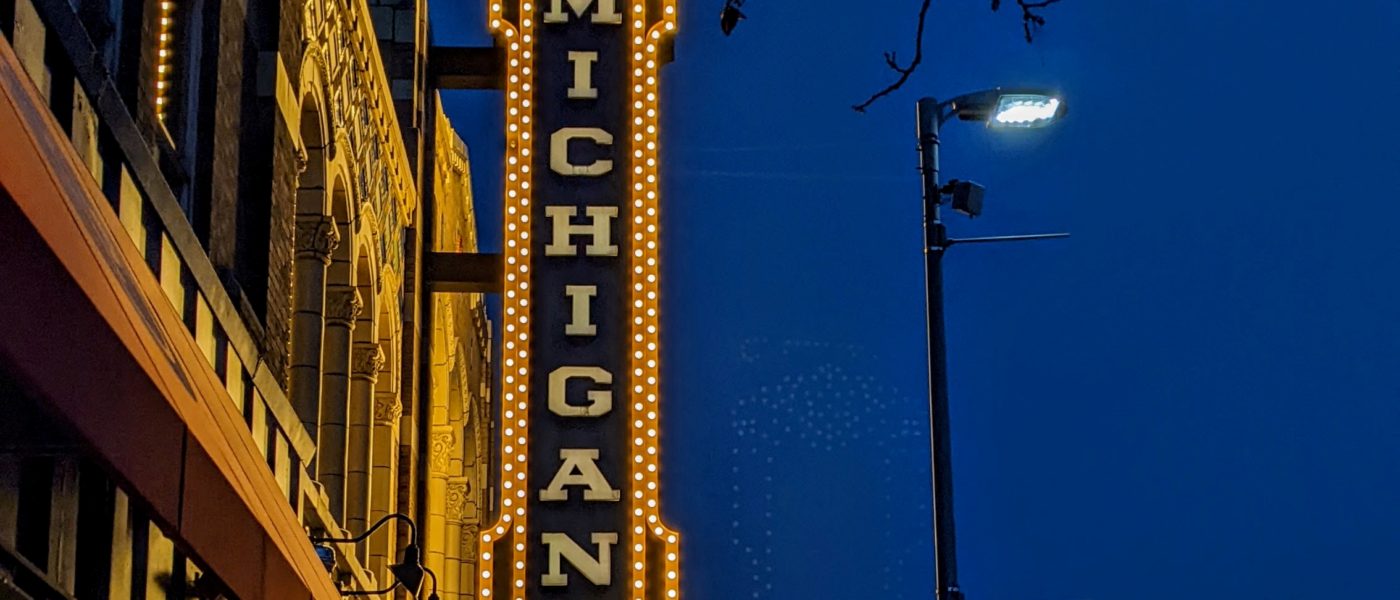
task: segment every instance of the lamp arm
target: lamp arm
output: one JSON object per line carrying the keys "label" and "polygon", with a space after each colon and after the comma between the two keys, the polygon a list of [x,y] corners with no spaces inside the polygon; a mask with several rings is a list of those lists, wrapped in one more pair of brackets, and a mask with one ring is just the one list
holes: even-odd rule
{"label": "lamp arm", "polygon": [[438,584],[438,580],[435,572],[431,569],[425,566],[424,569],[428,574],[431,578],[432,582],[432,593],[429,597],[433,600],[437,600]]}
{"label": "lamp arm", "polygon": [[345,597],[354,596],[372,596],[385,594],[391,592],[400,585],[396,582],[389,587],[382,590],[372,591],[350,591],[338,590],[341,596]]}
{"label": "lamp arm", "polygon": [[416,525],[410,517],[400,513],[394,513],[383,517],[363,533],[357,536],[348,538],[314,537],[310,539],[314,543],[357,543],[367,538],[391,519],[398,519],[407,523],[410,531],[410,545],[416,546],[417,542]]}

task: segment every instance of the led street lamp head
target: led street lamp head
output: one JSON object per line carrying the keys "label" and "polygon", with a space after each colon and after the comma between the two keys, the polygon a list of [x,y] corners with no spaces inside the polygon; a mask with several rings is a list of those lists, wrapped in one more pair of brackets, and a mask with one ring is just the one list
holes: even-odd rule
{"label": "led street lamp head", "polygon": [[1052,124],[1065,115],[1068,104],[1057,94],[1039,89],[1010,89],[994,88],[957,97],[941,105],[947,110],[939,119],[956,117],[960,120],[985,122],[989,128],[1006,129],[1027,129],[1044,127]]}
{"label": "led street lamp head", "polygon": [[1035,128],[1047,126],[1062,116],[1065,106],[1061,99],[1050,95],[1038,94],[1004,94],[998,98],[997,103],[988,120],[988,126],[996,128]]}

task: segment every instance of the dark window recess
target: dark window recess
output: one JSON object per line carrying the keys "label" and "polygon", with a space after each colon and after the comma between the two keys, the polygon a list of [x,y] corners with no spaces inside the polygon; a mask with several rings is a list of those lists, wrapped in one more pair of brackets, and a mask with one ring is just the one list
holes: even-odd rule
{"label": "dark window recess", "polygon": [[128,170],[124,156],[119,146],[106,126],[101,126],[99,136],[99,152],[104,164],[108,166],[103,172],[103,191],[114,212],[120,213],[121,184],[122,174]]}
{"label": "dark window recess", "polygon": [[120,3],[120,9],[116,15],[117,31],[115,38],[115,82],[122,100],[127,104],[129,110],[136,105],[141,76],[144,49],[143,38],[143,21],[148,2],[139,0],[128,0]]}
{"label": "dark window recess", "polygon": [[54,461],[48,457],[29,457],[21,461],[16,544],[18,553],[32,563],[42,568],[49,564],[50,526],[54,477]]}
{"label": "dark window recess", "polygon": [[250,374],[242,373],[244,395],[243,412],[244,419],[247,425],[252,428],[255,405],[261,405],[261,402],[256,402],[255,391],[255,387]]}
{"label": "dark window recess", "polygon": [[192,114],[191,139],[188,144],[192,156],[187,168],[194,182],[192,189],[192,224],[201,243],[208,249],[211,228],[210,217],[213,191],[212,184],[214,172],[214,148],[217,119],[219,60],[221,40],[219,36],[221,0],[198,0],[196,4],[197,22],[190,23],[198,32],[198,64],[193,72],[197,75],[190,87],[196,94],[190,105]]}
{"label": "dark window recess", "polygon": [[291,447],[289,442],[288,463],[293,466],[293,474],[289,477],[290,483],[287,497],[294,507],[296,506],[296,499],[300,497],[301,492],[299,484],[301,479],[295,474],[296,465],[300,463],[295,451]]}
{"label": "dark window recess", "polygon": [[76,561],[75,596],[79,598],[107,598],[110,590],[116,491],[114,486],[98,468],[84,462],[79,475],[78,541]]}
{"label": "dark window recess", "polygon": [[227,337],[221,325],[214,328],[214,342],[215,346],[214,367],[216,374],[221,382],[227,383],[229,379],[227,367],[229,346]]}
{"label": "dark window recess", "polygon": [[105,57],[115,35],[115,24],[114,17],[119,9],[113,5],[121,3],[107,0],[78,0],[77,7],[79,19],[99,53]]}
{"label": "dark window recess", "polygon": [[275,107],[266,99],[260,98],[248,103],[242,121],[245,125],[240,143],[240,178],[236,225],[236,256],[235,265],[238,282],[246,300],[260,323],[266,322],[267,310],[271,217],[271,200],[273,192],[273,162],[270,158],[274,145],[273,128]]}
{"label": "dark window recess", "polygon": [[[277,427],[267,426],[265,435],[267,454],[266,460],[270,469],[275,475],[277,471],[276,465],[278,460],[277,443],[279,434]],[[264,408],[264,422],[270,424],[275,422],[275,417],[269,408]]]}
{"label": "dark window recess", "polygon": [[162,167],[188,220],[202,243],[207,246],[210,227],[209,221],[212,172],[212,145],[217,97],[219,25],[216,0],[191,0],[176,3],[172,17],[172,46],[181,50],[171,55],[168,74],[168,94],[164,124],[172,147],[167,148]]}
{"label": "dark window recess", "polygon": [[45,62],[50,74],[49,102],[51,111],[65,133],[71,136],[72,132],[75,74],[72,64],[61,41],[57,35],[47,35],[45,42]]}
{"label": "dark window recess", "polygon": [[15,9],[15,0],[0,0],[0,33],[8,40],[12,41]]}
{"label": "dark window recess", "polygon": [[143,191],[142,196],[142,223],[146,236],[146,243],[145,254],[148,265],[158,277],[162,272],[162,241],[164,229],[159,216],[145,200],[145,196]]}
{"label": "dark window recess", "polygon": [[193,273],[186,268],[181,267],[180,278],[185,295],[183,321],[191,335],[195,337],[197,328],[197,311],[198,286],[194,279]]}
{"label": "dark window recess", "polygon": [[149,558],[150,528],[149,520],[140,515],[133,509],[131,517],[132,526],[131,549],[131,584],[132,598],[148,598],[146,589]]}

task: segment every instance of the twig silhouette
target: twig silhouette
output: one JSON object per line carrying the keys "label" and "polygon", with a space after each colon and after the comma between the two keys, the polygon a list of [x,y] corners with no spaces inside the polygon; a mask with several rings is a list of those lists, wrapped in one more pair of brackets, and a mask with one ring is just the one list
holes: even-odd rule
{"label": "twig silhouette", "polygon": [[[913,58],[906,66],[901,66],[894,51],[884,53],[886,66],[898,74],[898,78],[894,82],[873,94],[863,102],[852,106],[853,110],[863,113],[875,102],[901,88],[923,62],[923,41],[931,0],[923,0],[919,13],[915,45],[915,53]],[[1032,43],[1035,31],[1046,24],[1046,20],[1039,10],[1060,2],[1062,0],[1015,0],[1022,11],[1023,29],[1027,43]],[[1001,8],[1001,0],[991,0],[991,9],[996,12]]]}

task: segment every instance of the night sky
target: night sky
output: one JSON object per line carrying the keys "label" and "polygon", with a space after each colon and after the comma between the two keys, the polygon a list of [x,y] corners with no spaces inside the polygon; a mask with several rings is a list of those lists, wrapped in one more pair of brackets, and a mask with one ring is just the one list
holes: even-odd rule
{"label": "night sky", "polygon": [[[676,62],[664,73],[665,511],[684,536],[684,591],[691,600],[927,599],[932,596],[923,281],[913,105],[919,95],[946,97],[998,85],[1043,85],[1063,90],[1071,106],[1067,121],[1055,129],[1008,134],[955,122],[944,128],[943,175],[987,185],[987,212],[976,222],[950,215],[954,236],[1073,231],[1068,241],[955,248],[945,262],[961,584],[972,600],[1400,598],[1400,235],[1400,119],[1400,3],[1378,0],[1339,3],[1067,0],[1045,12],[1050,24],[1027,46],[1015,7],[992,14],[984,0],[934,2],[922,67],[905,88],[861,116],[848,108],[891,80],[882,52],[911,56],[917,2],[748,1],[747,19],[729,39],[718,31],[719,0],[683,0]],[[498,92],[446,92],[445,107],[469,146],[487,249],[500,246],[501,106]],[[486,45],[480,3],[437,0],[432,16],[437,44]]]}

